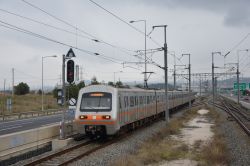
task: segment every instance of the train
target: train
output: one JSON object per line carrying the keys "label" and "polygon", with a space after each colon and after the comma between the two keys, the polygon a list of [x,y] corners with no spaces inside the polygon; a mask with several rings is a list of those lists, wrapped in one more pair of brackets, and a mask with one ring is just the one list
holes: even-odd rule
{"label": "train", "polygon": [[[79,91],[75,115],[75,121],[78,134],[83,134],[92,137],[101,136],[99,137],[108,136],[113,136],[120,133],[120,131],[124,130],[133,129],[139,126],[145,125],[145,124],[160,117],[164,117],[166,105],[165,98],[165,90],[153,90],[137,88],[118,88],[106,85],[91,85],[83,88]],[[192,92],[190,93],[186,91],[169,91],[168,93],[169,103],[168,108],[171,110],[180,106],[186,104],[190,101],[194,102],[196,93]]]}

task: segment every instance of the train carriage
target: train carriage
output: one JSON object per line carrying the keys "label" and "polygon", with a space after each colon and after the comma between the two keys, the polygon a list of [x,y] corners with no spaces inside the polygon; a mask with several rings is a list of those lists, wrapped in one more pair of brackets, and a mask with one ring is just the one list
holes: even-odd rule
{"label": "train carriage", "polygon": [[[105,85],[91,85],[80,90],[77,105],[75,117],[75,121],[77,125],[77,129],[78,133],[82,134],[86,134],[92,136],[114,135],[124,128],[132,128],[143,124],[152,118],[164,115],[165,105],[165,92],[162,90],[148,90],[136,88],[117,88]],[[194,100],[195,93],[191,93],[190,97],[188,92],[176,91],[169,91],[169,109],[172,109],[186,103],[190,100]]]}

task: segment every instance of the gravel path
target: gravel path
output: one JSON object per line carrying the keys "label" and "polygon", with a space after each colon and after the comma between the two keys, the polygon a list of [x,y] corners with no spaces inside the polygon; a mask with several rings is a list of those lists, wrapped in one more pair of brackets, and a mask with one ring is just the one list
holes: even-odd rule
{"label": "gravel path", "polygon": [[231,121],[227,120],[228,114],[221,110],[217,110],[221,116],[222,118],[222,123],[218,126],[221,132],[225,137],[226,142],[228,147],[231,154],[231,165],[234,166],[249,166],[250,164],[250,140],[248,135],[243,132],[243,131],[235,121]]}

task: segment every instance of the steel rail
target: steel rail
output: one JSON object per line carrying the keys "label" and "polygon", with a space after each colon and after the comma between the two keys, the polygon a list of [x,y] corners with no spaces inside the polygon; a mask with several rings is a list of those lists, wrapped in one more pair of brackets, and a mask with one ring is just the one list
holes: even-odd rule
{"label": "steel rail", "polygon": [[[236,121],[242,128],[249,137],[250,135],[250,130],[247,126],[242,120],[242,119],[237,116],[234,112],[233,110],[232,112],[232,108],[230,109],[228,105],[223,101],[221,101],[222,105],[221,105],[214,103],[216,107],[220,108],[220,109],[224,110],[236,120]],[[237,112],[238,114],[238,111]]]}
{"label": "steel rail", "polygon": [[65,166],[71,163],[75,162],[80,159],[93,153],[97,151],[98,150],[102,149],[108,146],[117,142],[121,139],[124,139],[124,137],[122,137],[119,139],[112,140],[106,143],[94,148],[87,151],[72,158],[68,160],[63,162],[64,163],[62,163],[57,166]]}
{"label": "steel rail", "polygon": [[223,103],[226,108],[227,108],[228,112],[236,121],[244,130],[246,133],[246,134],[250,136],[250,129],[246,126],[242,120],[243,119],[240,119],[237,115],[236,116],[234,112],[233,114],[233,111],[224,103]]}
{"label": "steel rail", "polygon": [[74,150],[79,148],[90,144],[94,142],[90,140],[90,141],[85,142],[71,147],[58,152],[52,154],[41,158],[36,160],[24,165],[25,166],[32,166],[40,164],[46,161],[51,160],[51,159],[62,155]]}

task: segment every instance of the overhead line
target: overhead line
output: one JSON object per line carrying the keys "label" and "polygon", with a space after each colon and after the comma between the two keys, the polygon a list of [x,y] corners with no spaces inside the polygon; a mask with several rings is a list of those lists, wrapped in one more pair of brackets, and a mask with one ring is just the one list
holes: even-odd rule
{"label": "overhead line", "polygon": [[[112,44],[106,42],[102,40],[96,38],[96,37],[91,34],[86,32],[86,31],[80,29],[66,21],[65,21],[46,11],[31,3],[25,0],[20,0],[32,7],[38,10],[43,12],[44,13],[57,20],[60,21],[69,26],[80,31],[81,32],[86,34],[94,38],[95,38],[97,39],[95,40],[96,39],[92,39],[97,42],[101,42],[113,47],[120,49],[124,49],[130,51],[132,50],[130,50],[116,46]],[[129,24],[125,21],[121,19],[121,18],[110,12],[93,1],[93,3],[94,3],[100,7],[104,10],[108,12],[114,16],[121,21],[125,23],[139,32],[143,34],[144,34],[144,33],[135,27]],[[125,53],[131,56],[132,56],[134,55],[128,54],[126,51]],[[147,36],[148,37],[153,41],[153,39],[151,37]],[[73,48],[77,49],[76,47],[70,46]],[[160,46],[157,42],[156,44],[159,46]]]}
{"label": "overhead line", "polygon": [[[87,53],[87,54],[96,56],[118,64],[122,64],[118,62],[116,62],[118,61],[122,61],[121,60],[114,59],[114,58],[99,54],[100,53],[96,53],[89,51],[76,47],[73,46],[56,40],[46,37],[41,35],[24,29],[13,25],[0,20],[0,24],[1,22],[0,26],[2,26],[6,28],[7,28],[24,33],[29,35],[34,36],[38,38],[53,42],[58,44],[73,48],[82,52]],[[115,60],[116,60],[118,60],[116,61]]]}
{"label": "overhead line", "polygon": [[[126,21],[117,15],[113,13],[99,4],[92,0],[88,0],[91,2],[108,13],[116,18],[127,25],[143,35],[144,35],[146,34],[134,26],[130,24]],[[161,45],[153,39],[151,39],[153,38],[147,35],[147,37],[151,40],[157,45],[161,47]]]}
{"label": "overhead line", "polygon": [[123,50],[129,51],[133,51],[122,47],[116,46],[107,42],[106,42],[103,40],[99,39],[95,36],[75,26],[68,22],[63,20],[64,19],[59,18],[56,16],[52,14],[51,14],[43,9],[42,9],[39,7],[25,0],[20,0],[32,7],[42,12],[59,21],[77,30],[78,31],[79,31],[93,38],[92,40],[96,42],[104,43],[105,44],[117,49],[121,50],[121,51],[126,53],[129,54]]}
{"label": "overhead line", "polygon": [[[110,46],[122,50],[120,49],[124,49],[128,51],[133,51],[125,48],[119,47],[104,41],[97,38],[93,35],[81,29],[80,29],[66,21],[65,21],[46,11],[31,3],[25,0],[20,0],[32,7],[42,12],[59,21],[62,22],[67,25],[77,30],[94,38],[96,38],[92,41],[101,42]],[[110,12],[93,1],[91,1],[100,7],[104,10],[108,12],[114,16],[121,21],[125,23],[137,31],[142,34],[144,34],[145,33],[130,24],[123,20],[121,18]],[[149,36],[146,37],[148,37],[156,44],[161,47],[161,45],[155,41]],[[73,46],[69,46],[76,49],[80,50],[82,50],[78,48]],[[157,64],[155,65],[159,67],[161,66],[154,62],[151,63]],[[106,59],[115,63],[118,63],[114,61],[112,61],[114,60]],[[122,51],[131,56],[133,56],[133,55],[126,53],[128,52]],[[128,66],[132,69],[133,67]],[[134,68],[134,69],[138,69],[136,68]]]}
{"label": "overhead line", "polygon": [[[23,16],[12,12],[8,11],[4,9],[1,9],[0,7],[0,11],[16,16],[21,18],[24,19],[40,24],[45,25],[43,26],[47,26],[54,29],[68,33],[74,35],[76,35],[75,32],[72,32],[65,29],[54,26],[40,21],[38,21],[34,19]],[[93,39],[87,36],[80,35],[80,37],[86,38],[93,41]]]}
{"label": "overhead line", "polygon": [[233,51],[234,50],[247,39],[250,34],[249,32],[244,38],[237,43],[234,47],[230,49],[226,55],[227,55]]}

